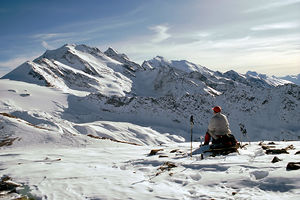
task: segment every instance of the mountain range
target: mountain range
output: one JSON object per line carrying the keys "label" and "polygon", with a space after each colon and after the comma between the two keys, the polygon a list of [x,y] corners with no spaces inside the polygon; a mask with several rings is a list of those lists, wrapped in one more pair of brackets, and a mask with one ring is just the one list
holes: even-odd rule
{"label": "mountain range", "polygon": [[[199,140],[206,131],[209,120],[212,115],[211,108],[216,105],[220,105],[223,111],[228,117],[232,132],[241,140],[296,140],[300,138],[300,115],[298,111],[300,107],[300,87],[296,84],[299,79],[288,77],[284,79],[260,74],[250,71],[245,74],[241,74],[232,70],[224,73],[212,70],[185,60],[175,61],[170,61],[160,56],[144,61],[142,65],[130,60],[126,55],[122,54],[111,48],[102,53],[98,48],[81,45],[66,44],[60,48],[53,50],[47,50],[44,54],[32,61],[26,62],[1,78],[47,88],[52,88],[67,95],[66,104],[61,106],[61,110],[53,115],[38,109],[29,110],[16,106],[8,100],[2,100],[0,109],[35,125],[77,134],[87,134],[91,133],[97,136],[105,136],[115,139],[128,139],[127,135],[106,134],[95,127],[107,120],[112,123],[127,123],[144,127],[151,127],[151,131],[162,133],[169,139],[175,141],[183,141],[189,138],[189,118],[192,114],[195,119],[194,140]],[[136,142],[144,143],[142,135],[138,140],[129,137]],[[242,128],[246,130],[247,135],[241,133]],[[130,132],[133,136],[134,131]]]}
{"label": "mountain range", "polygon": [[280,77],[280,78],[291,82],[295,84],[300,85],[300,74],[296,75],[289,75],[282,77]]}

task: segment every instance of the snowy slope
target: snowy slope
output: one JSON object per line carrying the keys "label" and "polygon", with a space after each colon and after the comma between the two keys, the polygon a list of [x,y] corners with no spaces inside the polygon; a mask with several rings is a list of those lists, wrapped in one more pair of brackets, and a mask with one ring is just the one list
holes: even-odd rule
{"label": "snowy slope", "polygon": [[[73,95],[67,94],[53,88],[45,87],[40,86],[17,81],[4,80],[0,80],[0,116],[2,119],[1,123],[3,128],[0,131],[0,141],[4,138],[22,138],[17,144],[13,143],[13,146],[42,144],[46,143],[57,144],[64,143],[64,140],[54,138],[63,138],[70,142],[71,147],[72,141],[76,144],[86,144],[80,140],[87,140],[85,139],[79,139],[84,135],[91,134],[97,136],[109,138],[126,142],[133,142],[139,144],[156,144],[169,143],[173,141],[183,141],[182,138],[165,133],[159,133],[149,127],[144,127],[132,124],[119,122],[108,122],[104,121],[95,110],[85,116],[83,111],[84,107],[80,104],[83,102],[74,102],[71,100]],[[90,118],[96,119],[91,123],[87,124],[83,122],[90,121]],[[73,106],[77,108],[68,113],[68,110]],[[73,122],[72,118],[80,118],[80,121]],[[43,137],[39,142],[35,141],[36,137]],[[89,105],[88,101],[82,103]],[[28,132],[33,133],[31,136]],[[48,138],[47,134],[51,135]]]}
{"label": "snowy slope", "polygon": [[[158,56],[150,60],[144,62],[142,66],[145,66],[145,68],[155,68],[167,66],[172,67],[185,72],[191,72],[195,71],[199,72],[203,74],[212,74],[212,71],[202,66],[198,65],[195,64],[185,60],[181,60],[179,61],[173,60],[169,61],[166,59],[160,56]],[[149,67],[146,67],[147,66]]]}
{"label": "snowy slope", "polygon": [[110,47],[104,52],[104,54],[113,59],[120,62],[121,63],[123,63],[125,68],[126,68],[130,71],[135,72],[135,71],[143,69],[140,65],[130,60],[127,56],[128,55],[118,53],[118,52]]}
{"label": "snowy slope", "polygon": [[189,62],[185,60],[178,61],[174,60],[169,61],[164,58],[160,56],[158,56],[150,60],[144,62],[142,66],[145,68],[151,68],[151,69],[163,67],[169,67],[174,68],[187,73],[194,72],[198,72],[203,75],[208,79],[223,78],[228,78],[232,80],[246,84],[247,82],[253,86],[257,86],[270,87],[282,85],[292,83],[291,81],[286,80],[273,76],[271,77],[264,74],[259,74],[253,71],[249,71],[244,75],[238,73],[232,70],[224,73],[219,72],[215,72],[205,67]]}
{"label": "snowy slope", "polygon": [[[300,142],[275,142],[274,148],[286,148],[293,143],[295,149],[288,150],[288,154],[271,155],[266,153],[258,143],[252,143],[239,151],[226,156],[207,157],[201,158],[200,154],[195,155],[191,158],[188,154],[190,145],[186,143],[156,147],[152,146],[138,146],[116,143],[109,141],[103,141],[87,147],[68,148],[64,147],[58,148],[39,148],[33,147],[25,150],[21,148],[1,150],[0,155],[1,159],[0,174],[5,174],[11,176],[15,182],[22,184],[25,189],[21,187],[16,190],[20,193],[36,199],[118,199],[239,199],[243,200],[270,199],[279,199],[283,200],[300,199],[300,183],[299,170],[286,170],[287,163],[297,161],[299,156],[294,154],[300,149]],[[163,149],[157,155],[149,156],[150,150],[156,148]],[[276,163],[271,162],[275,156],[282,160]]]}
{"label": "snowy slope", "polygon": [[280,77],[280,79],[283,79],[294,83],[295,84],[300,85],[300,74],[296,75],[291,75],[283,77]]}
{"label": "snowy slope", "polygon": [[1,78],[22,81],[59,88],[66,92],[73,92],[71,90],[91,92],[100,92],[106,95],[110,96],[114,95],[119,96],[124,96],[126,93],[131,91],[131,80],[122,74],[128,71],[122,64],[108,57],[97,49],[88,47],[84,45],[66,45],[56,50],[48,50],[40,57],[31,62],[27,62]]}
{"label": "snowy slope", "polygon": [[259,74],[255,72],[251,71],[248,71],[246,74],[247,79],[259,82],[262,82],[260,83],[266,85],[277,86],[286,84],[290,84],[293,82],[285,80],[278,78],[277,78],[274,76],[270,77],[264,74]]}
{"label": "snowy slope", "polygon": [[[209,120],[212,115],[211,107],[215,105],[221,105],[224,113],[228,116],[232,131],[239,139],[241,138],[240,124],[244,125],[248,132],[248,137],[253,141],[265,140],[269,139],[278,140],[298,140],[300,135],[299,126],[300,115],[298,111],[299,107],[299,87],[290,84],[289,87],[283,86],[275,89],[263,90],[244,88],[245,89],[234,88],[223,94],[218,96],[202,95],[185,95],[179,98],[172,96],[168,96],[156,98],[152,97],[120,97],[110,98],[96,94],[91,94],[82,98],[73,97],[70,101],[69,107],[65,112],[64,118],[71,121],[78,122],[92,122],[99,118],[110,121],[122,121],[152,127],[159,131],[166,131],[183,137],[189,139],[189,116],[193,114],[196,122],[195,128],[195,139],[199,140],[199,137],[205,133]],[[71,116],[75,116],[72,112],[77,113],[76,118]],[[243,140],[249,140],[244,137]]]}

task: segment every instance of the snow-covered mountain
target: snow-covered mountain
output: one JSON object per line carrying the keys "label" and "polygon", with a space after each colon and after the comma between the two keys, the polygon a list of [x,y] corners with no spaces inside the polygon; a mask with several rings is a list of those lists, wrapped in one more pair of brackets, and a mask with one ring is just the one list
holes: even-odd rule
{"label": "snow-covered mountain", "polygon": [[132,81],[123,74],[132,74],[125,65],[107,56],[98,49],[96,48],[91,48],[85,45],[65,45],[59,49],[46,51],[43,55],[31,62],[30,61],[23,64],[3,77],[3,79],[8,79],[22,81],[30,83],[34,83],[39,85],[50,86],[61,89],[66,92],[72,90],[90,92],[100,92],[106,95],[124,96],[126,92],[130,92]]}
{"label": "snow-covered mountain", "polygon": [[282,77],[279,78],[285,80],[295,83],[294,84],[300,85],[300,74],[296,75],[290,75]]}
{"label": "snow-covered mountain", "polygon": [[106,55],[111,58],[124,64],[124,68],[125,66],[129,71],[133,71],[134,72],[141,69],[141,66],[138,64],[134,62],[130,61],[130,59],[126,56],[128,55],[118,53],[118,52],[110,47],[103,53]]}
{"label": "snow-covered mountain", "polygon": [[[232,131],[240,137],[240,126],[243,125],[247,128],[250,140],[273,139],[298,139],[300,135],[300,116],[299,111],[300,87],[288,81],[277,78],[251,72],[240,74],[232,70],[224,73],[213,71],[207,68],[184,60],[180,61],[169,61],[159,56],[144,62],[142,66],[130,60],[125,54],[121,54],[110,48],[103,54],[99,49],[89,47],[85,45],[65,45],[57,50],[46,51],[43,55],[31,62],[26,62],[2,78],[56,88],[70,94],[67,103],[59,117],[59,118],[75,124],[70,125],[76,133],[83,133],[85,129],[73,127],[91,126],[89,125],[100,120],[129,123],[145,127],[150,127],[159,132],[182,137],[188,139],[189,116],[194,115],[197,123],[195,127],[195,137],[198,138],[205,133],[211,114],[211,108],[216,105],[220,105],[228,116]],[[12,112],[21,118],[20,112],[21,108],[15,108]],[[87,123],[87,125],[77,125],[81,123]],[[98,135],[102,134],[98,131],[94,131]],[[30,116],[35,115],[31,111]],[[115,138],[114,134],[109,136]]]}
{"label": "snow-covered mountain", "polygon": [[292,82],[281,79],[274,76],[270,77],[264,74],[259,74],[255,72],[251,71],[248,71],[246,74],[247,79],[250,80],[254,81],[259,82],[265,86],[271,85],[272,86],[277,86],[292,83]]}

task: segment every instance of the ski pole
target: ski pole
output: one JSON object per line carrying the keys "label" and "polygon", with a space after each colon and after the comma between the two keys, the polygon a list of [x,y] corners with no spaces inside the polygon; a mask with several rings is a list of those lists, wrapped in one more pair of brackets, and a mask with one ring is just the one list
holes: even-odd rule
{"label": "ski pole", "polygon": [[194,123],[193,116],[192,114],[190,117],[191,133],[191,158],[192,156],[192,146],[193,132],[192,131]]}

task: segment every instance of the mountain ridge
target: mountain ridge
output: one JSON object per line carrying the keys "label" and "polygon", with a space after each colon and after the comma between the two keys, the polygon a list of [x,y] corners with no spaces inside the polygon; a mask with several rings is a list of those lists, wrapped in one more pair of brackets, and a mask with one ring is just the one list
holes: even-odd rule
{"label": "mountain ridge", "polygon": [[[277,78],[251,72],[241,74],[231,70],[224,73],[213,71],[205,67],[197,65],[185,60],[177,61],[169,61],[159,56],[140,65],[130,60],[125,54],[121,54],[111,48],[103,53],[99,49],[89,47],[85,45],[71,45],[67,44],[56,50],[46,51],[43,55],[31,62],[27,62],[1,78],[16,80],[59,89],[69,94],[67,105],[59,115],[59,119],[65,120],[72,124],[61,124],[56,126],[68,127],[77,133],[84,129],[73,129],[83,123],[97,123],[103,120],[135,124],[145,127],[149,126],[161,133],[166,133],[179,136],[188,139],[187,130],[189,126],[188,117],[193,114],[198,125],[194,127],[196,138],[206,132],[206,128],[211,115],[211,107],[219,105],[223,108],[223,112],[228,116],[233,133],[240,136],[240,125],[246,127],[252,140],[267,139],[297,139],[300,135],[300,128],[298,124],[300,117],[298,111],[300,107],[300,87],[289,82]],[[34,117],[35,111],[27,115]],[[112,134],[112,138],[117,137]]]}
{"label": "mountain ridge", "polygon": [[300,85],[300,74],[296,75],[289,75],[282,77],[279,78],[295,83],[294,84]]}

